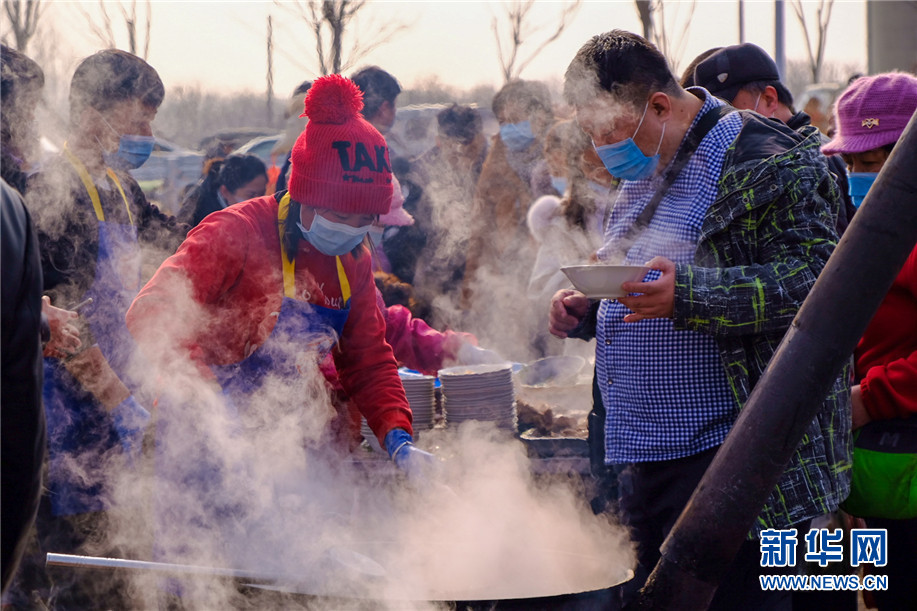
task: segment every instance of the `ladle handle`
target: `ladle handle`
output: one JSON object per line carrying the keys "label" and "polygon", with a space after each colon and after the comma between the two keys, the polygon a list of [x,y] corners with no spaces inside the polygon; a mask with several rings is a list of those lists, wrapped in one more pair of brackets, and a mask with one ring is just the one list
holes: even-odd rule
{"label": "ladle handle", "polygon": [[61,567],[103,569],[143,571],[147,571],[186,575],[221,577],[242,580],[252,583],[274,583],[278,580],[276,575],[267,575],[243,570],[201,566],[112,558],[98,557],[53,553],[46,553],[46,565]]}

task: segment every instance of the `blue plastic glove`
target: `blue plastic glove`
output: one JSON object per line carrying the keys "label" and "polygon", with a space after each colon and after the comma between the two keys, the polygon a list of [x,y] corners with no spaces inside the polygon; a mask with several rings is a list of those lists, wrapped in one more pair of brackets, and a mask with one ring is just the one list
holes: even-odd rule
{"label": "blue plastic glove", "polygon": [[428,479],[435,463],[434,455],[414,447],[412,436],[403,429],[395,428],[388,432],[384,439],[385,446],[391,458],[397,467],[404,471],[408,478],[416,482],[421,482]]}
{"label": "blue plastic glove", "polygon": [[114,427],[120,441],[125,454],[132,460],[140,451],[145,430],[151,418],[150,413],[136,401],[133,396],[129,396],[111,411]]}

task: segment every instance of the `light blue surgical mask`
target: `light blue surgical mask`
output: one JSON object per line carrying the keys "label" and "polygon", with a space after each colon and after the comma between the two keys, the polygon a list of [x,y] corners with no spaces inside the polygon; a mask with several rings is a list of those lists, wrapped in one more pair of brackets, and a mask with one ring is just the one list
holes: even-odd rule
{"label": "light blue surgical mask", "polygon": [[553,176],[552,174],[551,179],[551,185],[558,193],[562,195],[566,192],[567,184],[567,179],[564,177]]}
{"label": "light blue surgical mask", "polygon": [[348,253],[361,243],[372,226],[353,227],[347,224],[332,222],[315,212],[310,228],[306,229],[299,221],[297,224],[304,238],[322,253],[329,256],[339,256]]}
{"label": "light blue surgical mask", "polygon": [[121,135],[118,149],[113,153],[103,152],[103,158],[106,165],[114,169],[127,170],[137,169],[147,161],[153,152],[155,140],[152,136]]}
{"label": "light blue surgical mask", "polygon": [[503,141],[510,150],[518,152],[526,149],[535,141],[535,137],[531,127],[530,121],[526,120],[519,123],[508,123],[500,126],[500,136]]}
{"label": "light blue surgical mask", "polygon": [[634,138],[642,125],[648,109],[648,101],[643,115],[632,137],[617,143],[594,147],[596,152],[610,174],[617,178],[630,181],[641,180],[651,177],[658,166],[660,159],[659,153],[664,135],[666,123],[664,123],[655,154],[651,156],[646,156],[635,143]]}
{"label": "light blue surgical mask", "polygon": [[386,228],[373,225],[371,225],[368,233],[372,241],[375,246],[380,246],[383,242],[383,235]]}
{"label": "light blue surgical mask", "polygon": [[848,191],[855,207],[859,208],[874,182],[879,173],[857,172],[852,172],[848,174]]}
{"label": "light blue surgical mask", "polygon": [[103,159],[106,166],[125,171],[139,168],[148,160],[154,150],[155,138],[151,136],[131,135],[122,135],[99,113],[106,126],[119,136],[119,148],[114,152],[103,151]]}

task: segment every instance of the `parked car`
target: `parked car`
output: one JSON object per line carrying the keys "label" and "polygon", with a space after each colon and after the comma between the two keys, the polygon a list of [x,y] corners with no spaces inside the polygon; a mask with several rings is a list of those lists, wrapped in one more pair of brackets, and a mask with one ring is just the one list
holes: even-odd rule
{"label": "parked car", "polygon": [[156,137],[153,152],[150,157],[141,167],[131,171],[131,174],[138,182],[151,201],[155,201],[164,212],[173,214],[177,212],[181,194],[188,185],[193,185],[200,179],[203,165],[204,155],[158,137]]}
{"label": "parked car", "polygon": [[269,169],[273,165],[281,165],[284,159],[272,159],[272,152],[279,141],[283,138],[283,134],[275,134],[257,137],[252,139],[238,147],[233,153],[238,154],[251,154],[256,156],[263,161]]}
{"label": "parked car", "polygon": [[198,149],[206,154],[215,152],[220,149],[227,154],[234,152],[241,146],[255,138],[272,135],[276,133],[276,129],[260,128],[242,127],[240,128],[231,128],[218,131],[202,139],[198,145]]}

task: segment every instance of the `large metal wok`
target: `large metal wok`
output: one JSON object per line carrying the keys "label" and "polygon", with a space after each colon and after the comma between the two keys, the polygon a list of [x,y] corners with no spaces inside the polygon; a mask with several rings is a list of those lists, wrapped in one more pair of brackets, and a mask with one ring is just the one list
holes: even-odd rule
{"label": "large metal wok", "polygon": [[[359,582],[362,586],[359,591],[380,593],[378,597],[394,603],[398,600],[420,602],[425,598],[411,595],[410,588],[399,588],[399,597],[390,596],[391,590],[384,587],[387,576],[384,568],[367,556],[348,550],[339,549],[324,558],[335,564],[335,576],[340,578],[333,592],[299,575],[279,575],[247,570],[169,563],[51,553],[47,554],[46,564],[50,567],[61,567],[79,570],[100,570],[127,573],[143,573],[191,579],[197,578],[228,580],[241,589],[256,590],[283,595],[342,600],[351,597],[366,599],[365,595],[354,595],[354,590],[347,585]],[[633,577],[633,571],[610,570],[601,583],[595,582],[595,575],[579,584],[571,584],[566,590],[548,594],[542,591],[530,596],[519,592],[498,594],[499,588],[471,586],[464,591],[443,592],[427,602],[442,602],[453,608],[490,609],[557,609],[590,611],[594,609],[616,609],[616,588]]]}

